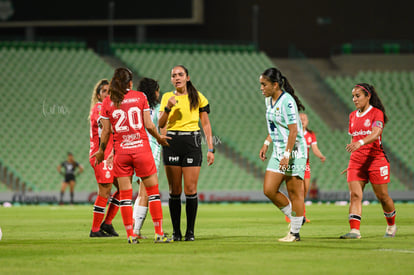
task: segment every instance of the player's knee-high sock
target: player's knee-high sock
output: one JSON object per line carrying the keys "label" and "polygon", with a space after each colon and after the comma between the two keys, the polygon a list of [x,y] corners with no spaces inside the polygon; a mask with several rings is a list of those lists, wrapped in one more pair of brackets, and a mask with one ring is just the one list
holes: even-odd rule
{"label": "player's knee-high sock", "polygon": [[190,195],[186,195],[186,210],[187,222],[187,226],[186,235],[190,234],[194,234],[194,229],[197,212],[198,206],[198,197],[197,193]]}
{"label": "player's knee-high sock", "polygon": [[118,191],[116,191],[112,196],[110,200],[110,202],[105,220],[105,224],[112,224],[112,221],[113,219],[116,215],[119,209],[120,203],[120,192]]}
{"label": "player's knee-high sock", "polygon": [[61,191],[60,194],[60,199],[59,203],[62,204],[63,204],[63,200],[64,192]]}
{"label": "player's knee-high sock", "polygon": [[139,205],[139,196],[135,201],[133,211],[133,217],[135,221],[134,226],[134,232],[136,233],[140,231],[142,227],[144,221],[146,217],[148,209],[148,207],[142,206]]}
{"label": "player's knee-high sock", "polygon": [[163,216],[160,197],[158,186],[158,183],[157,185],[149,187],[145,187],[146,191],[148,195],[148,201],[149,211],[151,215],[153,221],[155,232],[155,233],[159,235],[164,235],[162,225]]}
{"label": "player's knee-high sock", "polygon": [[179,235],[181,235],[180,225],[181,215],[181,194],[177,195],[174,195],[170,194],[169,201],[169,207],[170,215],[173,227],[174,234]]}
{"label": "player's knee-high sock", "polygon": [[127,190],[120,190],[120,208],[123,221],[127,233],[127,237],[134,235],[133,231],[132,206],[132,196],[133,192],[131,188]]}
{"label": "player's knee-high sock", "polygon": [[387,213],[388,212],[384,212],[384,215],[386,219],[388,225],[391,226],[395,224],[396,211],[394,209],[394,211]]}
{"label": "player's knee-high sock", "polygon": [[303,216],[298,217],[294,216],[293,216],[289,219],[291,219],[291,229],[290,229],[292,233],[299,233],[300,230],[302,226],[303,220]]}
{"label": "player's knee-high sock", "polygon": [[70,203],[73,204],[74,202],[74,192],[70,192]]}
{"label": "player's knee-high sock", "polygon": [[351,230],[354,229],[359,231],[360,230],[361,216],[354,214],[349,214],[349,222]]}
{"label": "player's knee-high sock", "polygon": [[292,216],[292,205],[290,201],[289,200],[289,204],[286,206],[282,208],[279,209],[283,212],[281,213],[284,213],[285,214],[287,218],[291,220]]}
{"label": "player's knee-high sock", "polygon": [[94,204],[93,217],[92,231],[95,232],[99,231],[100,227],[101,224],[105,214],[105,209],[107,202],[107,198],[103,197],[102,197],[98,195],[96,199]]}

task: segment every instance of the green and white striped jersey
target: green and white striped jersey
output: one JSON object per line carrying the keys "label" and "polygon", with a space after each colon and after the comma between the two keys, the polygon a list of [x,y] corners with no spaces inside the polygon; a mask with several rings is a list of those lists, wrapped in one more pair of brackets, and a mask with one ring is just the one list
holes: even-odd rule
{"label": "green and white striped jersey", "polygon": [[266,106],[266,118],[268,127],[268,131],[273,142],[273,155],[279,160],[281,160],[285,151],[288,139],[289,133],[288,125],[293,124],[297,125],[298,132],[295,144],[292,151],[291,158],[307,158],[307,149],[301,121],[299,118],[299,112],[294,98],[288,92],[283,92],[277,100],[276,102],[272,102],[272,97],[265,98]]}

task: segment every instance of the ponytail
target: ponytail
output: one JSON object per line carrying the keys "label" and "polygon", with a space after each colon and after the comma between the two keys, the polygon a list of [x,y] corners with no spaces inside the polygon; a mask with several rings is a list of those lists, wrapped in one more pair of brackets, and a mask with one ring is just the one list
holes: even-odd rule
{"label": "ponytail", "polygon": [[110,96],[111,100],[115,105],[118,109],[123,100],[129,86],[130,81],[132,81],[132,73],[129,69],[125,68],[117,68],[115,71],[110,83],[109,92],[110,90]]}
{"label": "ponytail", "polygon": [[298,108],[298,111],[305,110],[305,108],[298,97],[295,94],[295,92],[293,88],[290,84],[287,78],[284,76],[282,74],[277,68],[270,68],[266,70],[265,70],[262,75],[266,77],[273,83],[277,82],[278,83],[280,88],[291,95],[294,99]]}

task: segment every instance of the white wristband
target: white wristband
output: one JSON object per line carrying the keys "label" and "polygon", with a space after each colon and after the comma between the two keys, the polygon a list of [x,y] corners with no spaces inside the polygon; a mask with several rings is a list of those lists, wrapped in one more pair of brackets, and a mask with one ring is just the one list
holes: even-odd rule
{"label": "white wristband", "polygon": [[264,141],[264,145],[269,146],[270,144],[270,143],[267,139]]}
{"label": "white wristband", "polygon": [[283,155],[285,159],[286,158],[289,158],[290,156],[290,152],[289,151],[285,151]]}
{"label": "white wristband", "polygon": [[365,144],[363,140],[362,139],[358,141],[361,145],[362,146]]}

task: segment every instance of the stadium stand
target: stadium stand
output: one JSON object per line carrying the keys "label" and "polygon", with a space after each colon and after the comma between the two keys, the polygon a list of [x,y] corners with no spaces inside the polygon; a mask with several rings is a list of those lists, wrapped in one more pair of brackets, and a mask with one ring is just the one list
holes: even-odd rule
{"label": "stadium stand", "polygon": [[[264,116],[264,104],[258,84],[258,76],[266,68],[274,66],[271,61],[264,53],[253,51],[210,50],[205,47],[187,48],[181,51],[168,49],[162,47],[158,50],[136,47],[131,44],[124,46],[117,44],[112,46],[115,55],[134,70],[143,76],[151,76],[159,80],[163,92],[172,89],[168,73],[158,68],[170,68],[178,64],[184,64],[188,69],[194,85],[209,98],[212,110],[211,117],[214,135],[219,136],[221,140],[239,154],[234,158],[241,157],[264,171],[266,164],[261,162],[257,156],[267,132]],[[306,112],[309,116],[311,122],[310,127],[316,130],[321,150],[326,154],[328,161],[323,165],[311,153],[312,169],[313,177],[317,178],[321,190],[347,190],[346,176],[340,176],[340,172],[346,168],[349,156],[341,150],[350,139],[346,131],[333,130],[313,111],[311,106],[304,102],[307,108]],[[397,181],[390,190],[403,190],[407,187]],[[229,174],[224,173],[226,179],[230,179]],[[250,189],[256,189],[252,185]]]}
{"label": "stadium stand", "polygon": [[[98,79],[111,77],[114,69],[100,57],[81,43],[51,43],[1,42],[0,47],[0,76],[3,81],[1,89],[2,99],[0,109],[4,130],[0,134],[0,139],[7,141],[7,146],[0,146],[1,162],[14,171],[34,190],[58,191],[62,177],[56,171],[56,166],[65,159],[67,151],[72,151],[75,157],[85,168],[85,173],[78,177],[76,191],[96,191],[95,179],[88,160],[89,144],[89,126],[88,117],[91,90]],[[215,165],[201,169],[199,191],[216,190],[262,190],[262,179],[250,171],[248,164],[263,172],[267,164],[259,160],[258,153],[267,134],[266,124],[264,116],[265,108],[258,81],[258,77],[263,70],[274,65],[266,55],[250,46],[175,44],[167,45],[150,43],[141,45],[116,43],[112,45],[113,54],[140,76],[146,76],[159,80],[162,92],[171,91],[169,71],[174,65],[183,64],[188,68],[194,85],[210,99],[213,132],[218,142]],[[350,139],[345,130],[332,130],[314,110],[315,106],[310,106],[304,101],[310,121],[309,127],[317,132],[319,147],[328,159],[323,165],[311,152],[312,178],[317,178],[320,190],[347,190],[346,178],[338,174],[347,166],[348,156],[342,149]],[[355,78],[326,78],[339,91],[348,90],[347,82],[354,84]],[[397,99],[392,96],[388,99],[403,109],[397,102],[414,102],[408,91],[396,96],[407,96]],[[160,190],[168,190],[164,169],[160,166]],[[413,89],[413,82],[406,78],[413,73],[406,73],[399,83],[408,89]],[[394,178],[389,190],[406,190],[405,186]],[[231,153],[220,150],[220,143],[224,143]],[[397,137],[389,131],[383,138],[390,139]],[[395,91],[394,74],[388,79]],[[390,110],[390,119],[394,119],[394,111]],[[349,95],[337,94],[345,100]],[[400,151],[405,152],[402,145]]]}
{"label": "stadium stand", "polygon": [[58,190],[63,177],[56,172],[56,166],[65,159],[67,151],[72,151],[79,162],[86,168],[85,173],[78,177],[77,190],[95,190],[95,179],[88,162],[89,142],[89,125],[87,120],[89,109],[90,95],[96,81],[102,78],[110,78],[113,72],[112,68],[101,60],[93,51],[77,44],[39,43],[14,42],[8,43],[3,42],[0,48],[0,73],[2,81],[1,93],[2,95],[1,110],[3,125],[7,131],[0,132],[0,139],[6,142],[7,146],[0,146],[0,151],[4,164],[18,172],[24,182],[31,186],[33,190]]}

